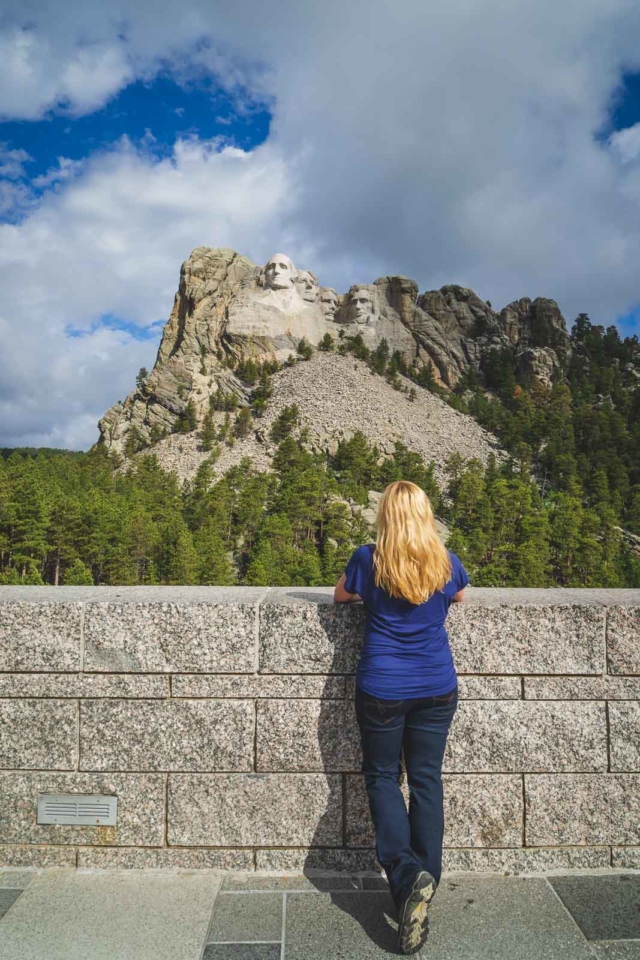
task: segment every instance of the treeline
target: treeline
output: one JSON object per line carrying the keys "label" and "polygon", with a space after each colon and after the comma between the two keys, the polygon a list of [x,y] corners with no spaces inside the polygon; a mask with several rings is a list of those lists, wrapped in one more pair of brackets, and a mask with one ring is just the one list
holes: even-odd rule
{"label": "treeline", "polygon": [[[451,530],[447,545],[462,557],[474,585],[523,586],[640,587],[640,559],[621,529],[640,537],[640,390],[633,378],[640,366],[637,336],[621,340],[617,328],[595,326],[581,313],[571,331],[572,356],[547,389],[518,374],[513,350],[494,351],[483,361],[483,385],[473,370],[449,393],[433,383],[433,369],[409,365],[398,352],[391,355],[384,340],[371,352],[358,335],[316,345],[318,349],[354,354],[411,399],[416,387],[431,389],[457,409],[470,414],[495,433],[512,456],[506,465],[449,457],[446,488],[439,491],[432,468],[400,443],[389,458],[358,433],[340,443],[334,456],[310,453],[296,406],[285,407],[272,426],[271,439],[279,444],[270,473],[258,473],[247,459],[214,481],[213,467],[222,443],[232,444],[247,434],[270,400],[272,375],[280,366],[247,360],[232,367],[251,392],[248,406],[220,390],[210,398],[211,414],[200,428],[201,449],[211,451],[193,479],[181,487],[176,475],[163,470],[152,450],[137,457],[121,472],[122,457],[99,446],[84,454],[49,449],[0,451],[0,584],[191,584],[318,585],[336,582],[353,547],[375,536],[356,508],[367,504],[367,493],[400,478],[412,479],[427,491],[436,512]],[[302,340],[290,364],[310,358],[314,348]],[[224,423],[214,427],[213,411],[225,411]],[[187,416],[175,429],[196,429]]]}
{"label": "treeline", "polygon": [[577,491],[546,491],[544,497],[523,463],[497,464],[492,455],[486,468],[475,459],[464,462],[456,453],[448,458],[448,487],[440,492],[433,476],[433,462],[428,469],[417,455],[398,443],[393,457],[385,457],[358,432],[330,457],[310,453],[300,439],[289,434],[278,446],[270,473],[258,473],[247,458],[214,483],[210,461],[204,461],[193,480],[180,487],[176,474],[162,469],[154,453],[135,458],[124,472],[114,472],[115,458],[103,448],[69,458],[63,454],[27,456],[14,452],[0,464],[0,580],[4,584],[184,584],[319,585],[336,583],[353,548],[374,538],[372,530],[359,513],[370,489],[380,490],[393,479],[410,478],[426,490],[437,513],[450,526],[449,547],[461,556],[476,586],[640,586],[640,564],[619,535],[612,512],[600,504],[585,507]]}

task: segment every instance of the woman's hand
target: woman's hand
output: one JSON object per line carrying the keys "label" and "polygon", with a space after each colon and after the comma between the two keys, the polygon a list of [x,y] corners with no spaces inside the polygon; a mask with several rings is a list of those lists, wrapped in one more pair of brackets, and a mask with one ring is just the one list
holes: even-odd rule
{"label": "woman's hand", "polygon": [[344,584],[346,580],[346,574],[343,573],[334,591],[334,602],[349,602],[361,600],[361,597],[356,593],[352,594],[347,592],[344,588]]}

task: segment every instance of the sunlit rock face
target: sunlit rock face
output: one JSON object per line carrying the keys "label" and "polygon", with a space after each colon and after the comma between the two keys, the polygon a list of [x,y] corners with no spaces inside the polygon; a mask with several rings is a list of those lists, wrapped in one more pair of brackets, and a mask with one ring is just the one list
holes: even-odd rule
{"label": "sunlit rock face", "polygon": [[229,350],[235,357],[267,355],[283,360],[296,351],[298,342],[304,337],[315,346],[328,330],[322,306],[318,301],[319,284],[316,277],[308,271],[298,271],[289,257],[283,254],[275,254],[256,275],[254,285],[246,283],[227,305],[224,335]]}
{"label": "sunlit rock face", "polygon": [[283,253],[273,254],[262,267],[230,249],[197,247],[183,264],[171,314],[165,326],[153,370],[141,386],[110,408],[99,422],[100,442],[122,452],[132,427],[143,441],[154,442],[165,429],[169,434],[191,400],[198,425],[209,408],[209,397],[219,389],[236,394],[241,403],[250,399],[250,389],[231,371],[236,362],[250,358],[286,361],[304,337],[314,348],[327,333],[333,338],[360,336],[370,350],[386,339],[390,355],[397,351],[416,368],[432,363],[435,382],[449,389],[472,367],[483,383],[483,364],[491,349],[511,349],[519,370],[547,385],[569,351],[565,321],[555,301],[542,298],[513,301],[498,314],[470,289],[454,285],[420,294],[416,281],[401,275],[381,277],[369,284],[353,284],[345,294],[320,284],[318,276]]}

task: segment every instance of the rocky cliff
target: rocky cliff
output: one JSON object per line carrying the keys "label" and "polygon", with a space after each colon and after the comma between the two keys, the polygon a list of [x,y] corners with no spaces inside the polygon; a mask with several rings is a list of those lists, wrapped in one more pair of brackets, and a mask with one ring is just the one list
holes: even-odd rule
{"label": "rocky cliff", "polygon": [[367,347],[374,347],[385,338],[391,353],[397,350],[416,368],[432,363],[435,379],[445,389],[453,387],[468,369],[473,369],[483,383],[483,365],[492,349],[511,349],[519,371],[548,384],[555,368],[565,361],[569,347],[566,324],[555,301],[541,298],[516,300],[497,313],[471,290],[455,285],[421,294],[415,281],[403,276],[382,277],[371,284],[355,284],[344,295],[321,285],[313,272],[296,268],[287,256],[277,253],[262,268],[230,249],[197,247],[182,267],[173,309],[165,327],[152,372],[127,398],[111,407],[99,421],[100,442],[122,453],[128,433],[134,428],[142,441],[152,444],[173,431],[176,419],[184,414],[191,400],[199,423],[209,408],[209,397],[219,389],[236,394],[240,402],[246,401],[250,391],[231,369],[239,360],[268,358],[281,361],[294,354],[302,337],[314,346],[327,334],[332,338],[359,333]]}

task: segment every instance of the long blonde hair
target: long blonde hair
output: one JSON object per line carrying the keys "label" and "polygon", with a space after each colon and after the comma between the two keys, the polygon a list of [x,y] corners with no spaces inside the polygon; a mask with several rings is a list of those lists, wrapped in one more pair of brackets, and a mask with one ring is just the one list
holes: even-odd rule
{"label": "long blonde hair", "polygon": [[397,598],[403,598],[415,604],[420,604],[446,585],[452,574],[452,566],[448,551],[437,532],[434,516],[429,497],[420,487],[409,481],[400,480],[387,485],[380,501],[377,516],[377,539],[373,556],[375,584]]}

